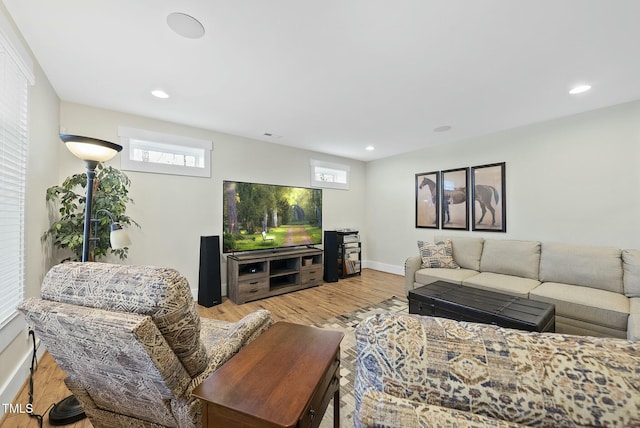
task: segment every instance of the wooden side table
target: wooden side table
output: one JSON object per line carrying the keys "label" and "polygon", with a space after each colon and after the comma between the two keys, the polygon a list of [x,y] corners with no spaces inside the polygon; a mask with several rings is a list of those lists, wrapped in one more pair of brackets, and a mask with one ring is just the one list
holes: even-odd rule
{"label": "wooden side table", "polygon": [[339,391],[340,343],[344,335],[340,332],[279,321],[213,373],[193,391],[193,395],[202,400],[203,427],[318,427],[330,400],[334,397],[334,427],[340,427],[340,395]]}

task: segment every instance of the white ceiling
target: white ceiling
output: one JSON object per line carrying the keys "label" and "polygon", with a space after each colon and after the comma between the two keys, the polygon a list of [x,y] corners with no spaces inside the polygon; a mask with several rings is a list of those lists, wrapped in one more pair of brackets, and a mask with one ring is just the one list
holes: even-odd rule
{"label": "white ceiling", "polygon": [[[366,161],[633,100],[640,99],[640,0],[634,0],[320,0],[54,0],[2,0],[61,99],[69,101]],[[166,17],[174,11],[194,15],[207,30],[203,38],[190,39],[179,36],[166,25]],[[593,90],[577,96],[567,94],[574,83],[591,83]],[[151,89],[162,88],[172,96],[164,101],[150,95]],[[435,128],[446,125],[453,127],[449,132],[434,132]],[[364,150],[370,144],[375,151]]]}

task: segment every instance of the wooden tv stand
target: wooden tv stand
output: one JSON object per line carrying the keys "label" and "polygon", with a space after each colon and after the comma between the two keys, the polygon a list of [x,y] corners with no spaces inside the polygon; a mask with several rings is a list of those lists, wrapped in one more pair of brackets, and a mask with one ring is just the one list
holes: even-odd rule
{"label": "wooden tv stand", "polygon": [[323,250],[314,248],[293,249],[279,250],[272,252],[248,253],[227,256],[227,282],[229,298],[236,304],[242,304],[247,302],[320,285],[323,283]]}

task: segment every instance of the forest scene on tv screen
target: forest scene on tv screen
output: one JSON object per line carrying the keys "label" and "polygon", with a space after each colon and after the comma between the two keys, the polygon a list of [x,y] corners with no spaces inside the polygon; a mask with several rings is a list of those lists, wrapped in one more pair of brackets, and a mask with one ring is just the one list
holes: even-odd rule
{"label": "forest scene on tv screen", "polygon": [[225,253],[320,244],[322,240],[322,190],[318,189],[229,181],[224,181],[223,222],[223,249]]}

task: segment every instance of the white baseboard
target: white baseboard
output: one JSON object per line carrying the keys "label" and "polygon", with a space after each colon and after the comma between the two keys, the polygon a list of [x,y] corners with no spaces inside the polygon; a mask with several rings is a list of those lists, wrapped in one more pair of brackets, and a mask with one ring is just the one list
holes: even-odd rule
{"label": "white baseboard", "polygon": [[[228,296],[227,289],[227,285],[226,283],[222,283],[221,286],[221,294],[224,298],[224,296]],[[197,303],[198,297],[198,289],[191,288],[192,295],[195,302],[196,301]]]}
{"label": "white baseboard", "polygon": [[364,268],[368,268],[385,272],[399,275],[404,276],[404,266],[399,266],[366,260],[362,262]]}

